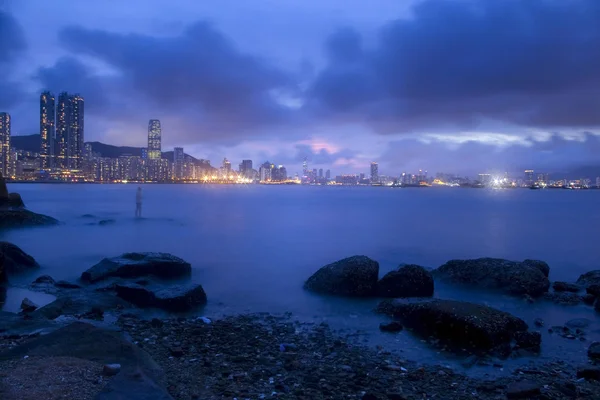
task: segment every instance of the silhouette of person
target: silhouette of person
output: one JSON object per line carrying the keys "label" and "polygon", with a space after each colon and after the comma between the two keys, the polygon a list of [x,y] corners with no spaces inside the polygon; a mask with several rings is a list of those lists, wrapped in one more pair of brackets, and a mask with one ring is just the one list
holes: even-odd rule
{"label": "silhouette of person", "polygon": [[137,218],[141,218],[142,214],[142,188],[140,187],[137,188],[136,197],[136,204],[135,217]]}

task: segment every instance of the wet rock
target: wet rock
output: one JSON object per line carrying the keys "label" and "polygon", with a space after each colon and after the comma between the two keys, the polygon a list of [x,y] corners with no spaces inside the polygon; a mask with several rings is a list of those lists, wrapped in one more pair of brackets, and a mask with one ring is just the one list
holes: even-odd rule
{"label": "wet rock", "polygon": [[588,293],[581,297],[582,300],[584,304],[589,305],[593,305],[596,300],[597,296]]}
{"label": "wet rock", "polygon": [[588,327],[591,323],[590,319],[584,318],[578,318],[576,319],[572,319],[565,323],[565,327],[566,326],[570,328],[576,328],[583,329]]}
{"label": "wet rock", "polygon": [[577,280],[576,283],[579,285],[583,286],[588,287],[591,285],[600,285],[600,270],[593,270],[581,275],[580,276]]}
{"label": "wet rock", "polygon": [[548,332],[552,334],[556,334],[564,338],[572,340],[585,338],[585,332],[580,328],[576,328],[572,329],[566,326],[554,326],[550,328],[549,327]]}
{"label": "wet rock", "polygon": [[55,285],[56,287],[66,289],[80,289],[81,287],[80,285],[66,281],[62,280],[55,283]]}
{"label": "wet rock", "polygon": [[164,326],[164,322],[161,320],[157,318],[153,318],[151,321],[151,326],[155,328],[160,328]]}
{"label": "wet rock", "polygon": [[570,283],[558,281],[554,282],[552,286],[555,291],[560,292],[571,292],[576,293],[580,291],[581,287],[578,285]]}
{"label": "wet rock", "polygon": [[377,292],[379,296],[384,297],[402,298],[411,297],[432,297],[434,290],[434,282],[431,273],[421,266],[415,265],[406,265],[400,267],[396,270],[388,273],[377,283]]}
{"label": "wet rock", "polygon": [[171,287],[160,285],[143,286],[135,284],[117,284],[115,288],[118,296],[123,299],[141,308],[151,307],[160,308],[168,311],[177,312],[189,311],[199,306],[206,304],[207,298],[205,293],[201,285],[197,284],[180,285]]}
{"label": "wet rock", "polygon": [[25,207],[25,205],[20,194],[18,193],[10,193],[8,194],[7,205],[9,207],[17,208],[21,208]]}
{"label": "wet rock", "polygon": [[180,347],[171,347],[170,349],[170,353],[175,357],[181,357],[185,354],[182,348]]}
{"label": "wet rock", "polygon": [[509,261],[503,259],[485,258],[466,260],[451,260],[432,272],[435,278],[445,282],[466,285],[474,288],[499,291],[518,296],[527,295],[538,297],[548,291],[550,284],[549,280],[539,268],[531,263]]}
{"label": "wet rock", "polygon": [[588,380],[596,380],[594,381],[600,380],[600,368],[587,366],[585,366],[577,369],[577,378],[582,378]]}
{"label": "wet rock", "polygon": [[27,313],[35,311],[38,307],[37,305],[33,303],[30,299],[26,298],[24,298],[21,303],[20,308],[23,312]]}
{"label": "wet rock", "polygon": [[527,331],[527,324],[522,320],[508,313],[482,305],[450,300],[437,300],[421,302],[406,302],[399,300],[386,300],[378,305],[378,311],[392,316],[399,319],[416,332],[426,336],[433,336],[454,346],[464,347],[487,351],[511,341],[517,331]]}
{"label": "wet rock", "polygon": [[538,332],[533,332],[524,331],[520,332],[517,332],[513,335],[518,348],[524,349],[536,352],[540,352],[541,340],[541,334]]}
{"label": "wet rock", "polygon": [[31,271],[40,267],[33,257],[26,253],[17,246],[11,243],[5,242],[0,242],[0,252],[4,261],[4,270],[9,275],[22,273]]}
{"label": "wet rock", "polygon": [[39,308],[31,314],[33,317],[53,320],[62,315],[75,316],[83,316],[92,312],[93,309],[108,310],[123,308],[129,304],[125,301],[113,295],[95,292],[81,293],[78,291],[66,296],[61,296],[51,303]]}
{"label": "wet rock", "polygon": [[568,292],[553,292],[551,293],[545,293],[543,296],[544,299],[551,301],[556,304],[561,305],[568,306],[572,306],[580,304],[582,300],[581,296],[577,295],[576,293]]}
{"label": "wet rock", "polygon": [[544,325],[544,321],[540,318],[536,318],[534,321],[534,325],[537,327],[543,327]]}
{"label": "wet rock", "polygon": [[117,222],[113,219],[108,219],[104,220],[100,220],[98,223],[98,225],[102,226],[115,224]]}
{"label": "wet rock", "polygon": [[600,312],[600,298],[597,298],[597,299],[594,304],[594,309],[596,312]]}
{"label": "wet rock", "polygon": [[103,367],[103,374],[106,376],[112,376],[116,375],[120,372],[121,368],[121,364],[105,364]]}
{"label": "wet rock", "polygon": [[527,259],[523,261],[523,264],[525,264],[529,266],[534,267],[538,269],[542,272],[545,277],[549,277],[550,268],[548,264],[546,262],[539,260],[537,260]]}
{"label": "wet rock", "polygon": [[381,323],[379,327],[380,330],[384,332],[399,332],[403,330],[403,325],[396,321],[391,321],[393,322],[385,323]]}
{"label": "wet rock", "polygon": [[93,283],[112,277],[131,278],[136,278],[146,276],[153,276],[164,279],[173,279],[191,276],[191,265],[182,259],[167,253],[127,253],[117,257],[104,259],[99,263],[82,273],[81,278],[84,282]]}
{"label": "wet rock", "polygon": [[19,193],[9,193],[6,184],[5,179],[0,172],[0,208],[21,208],[25,206]]}
{"label": "wet rock", "polygon": [[348,296],[352,296],[361,297],[374,295],[376,292],[379,269],[379,263],[365,256],[353,256],[327,265],[321,268],[305,282],[304,287],[307,290],[319,293]]}
{"label": "wet rock", "polygon": [[32,285],[43,284],[49,284],[54,285],[55,283],[55,281],[51,276],[47,275],[42,275],[34,280],[32,283]]}
{"label": "wet rock", "polygon": [[589,347],[587,353],[588,357],[594,360],[600,360],[600,342],[593,342]]}
{"label": "wet rock", "polygon": [[518,382],[514,382],[508,385],[506,389],[506,395],[508,399],[529,399],[542,393],[540,385],[534,382],[524,381],[520,381]]}
{"label": "wet rock", "polygon": [[591,284],[593,285],[589,285],[586,289],[586,293],[592,295],[596,297],[600,297],[600,284]]}
{"label": "wet rock", "polygon": [[24,209],[0,209],[0,229],[17,228],[57,225],[59,223],[56,219]]}

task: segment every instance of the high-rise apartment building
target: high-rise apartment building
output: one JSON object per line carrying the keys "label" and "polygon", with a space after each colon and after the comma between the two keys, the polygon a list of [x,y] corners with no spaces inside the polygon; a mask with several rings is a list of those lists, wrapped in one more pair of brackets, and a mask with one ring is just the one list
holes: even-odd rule
{"label": "high-rise apartment building", "polygon": [[12,172],[11,161],[10,143],[11,129],[11,119],[10,114],[3,112],[0,115],[0,171],[4,177],[10,176]]}
{"label": "high-rise apartment building", "polygon": [[329,169],[327,171],[326,169],[325,177],[327,180],[331,179],[331,173]]}
{"label": "high-rise apartment building", "polygon": [[47,91],[40,94],[40,136],[41,142],[40,147],[41,169],[48,169],[54,166],[53,158],[54,154],[55,126],[55,119],[56,107],[54,95]]}
{"label": "high-rise apartment building", "polygon": [[252,172],[253,166],[252,160],[242,160],[242,162],[239,166],[239,171],[242,176],[247,177]]}
{"label": "high-rise apartment building", "polygon": [[56,147],[54,150],[54,155],[57,166],[64,169],[81,169],[83,158],[84,136],[84,99],[78,95],[71,95],[66,92],[59,93],[56,116]]}
{"label": "high-rise apartment building", "polygon": [[370,169],[370,173],[371,183],[378,183],[379,181],[378,167],[378,163],[372,161]]}
{"label": "high-rise apartment building", "polygon": [[184,164],[185,160],[184,149],[181,147],[175,147],[174,149],[173,156],[174,178],[180,180],[184,178]]}
{"label": "high-rise apartment building", "polygon": [[147,155],[149,160],[160,160],[162,155],[161,152],[161,136],[162,136],[160,120],[154,119],[150,119],[148,127],[148,138]]}

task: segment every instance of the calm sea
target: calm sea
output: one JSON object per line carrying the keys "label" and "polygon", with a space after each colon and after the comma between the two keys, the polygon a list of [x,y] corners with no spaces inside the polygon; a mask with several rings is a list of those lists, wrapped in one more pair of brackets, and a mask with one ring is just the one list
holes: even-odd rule
{"label": "calm sea", "polygon": [[[194,267],[193,279],[203,284],[210,302],[201,313],[212,316],[248,312],[292,313],[299,319],[328,322],[336,328],[365,330],[365,340],[383,340],[402,347],[407,356],[423,356],[416,350],[420,345],[406,334],[390,339],[377,336],[378,317],[370,313],[377,301],[353,301],[312,295],[302,290],[303,281],[322,265],[350,255],[364,254],[380,262],[382,274],[402,263],[413,263],[434,268],[453,258],[498,257],[517,260],[532,258],[548,261],[551,268],[551,280],[574,281],[581,272],[600,268],[597,243],[600,232],[600,191],[526,190],[502,190],[442,188],[263,186],[143,185],[143,220],[134,219],[136,185],[77,185],[11,184],[9,190],[21,193],[29,209],[58,218],[64,224],[54,227],[19,230],[0,233],[0,239],[13,242],[35,257],[43,268],[37,275],[48,274],[57,279],[75,279],[85,270],[103,258],[133,251],[159,251],[172,253],[189,261]],[[535,317],[546,318],[548,326],[562,324],[570,318],[585,317],[597,322],[592,310],[584,307],[566,308],[538,302],[532,306],[505,296],[466,293],[462,290],[438,287],[435,296],[483,302],[520,315],[530,324]],[[544,346],[557,346],[577,358],[587,347],[586,343],[558,341],[544,337]],[[26,277],[14,283],[25,285],[32,277]],[[98,225],[99,220],[112,220],[108,224]],[[552,347],[550,352],[560,354],[559,349]]]}

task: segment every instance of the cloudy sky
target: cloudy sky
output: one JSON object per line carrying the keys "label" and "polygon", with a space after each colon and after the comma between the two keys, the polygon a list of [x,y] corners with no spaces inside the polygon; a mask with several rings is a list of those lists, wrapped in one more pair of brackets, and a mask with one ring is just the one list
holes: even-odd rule
{"label": "cloudy sky", "polygon": [[600,162],[600,1],[596,0],[326,0],[109,0],[97,1],[53,0],[0,0],[0,110],[13,114],[13,134],[38,133],[39,92],[43,89],[78,92],[86,98],[86,141],[102,141],[110,144],[145,146],[148,119],[159,118],[163,125],[163,150],[182,145],[187,153],[219,163],[226,156],[236,165],[242,158],[285,164],[291,172],[300,172],[302,159],[307,156],[312,168],[331,168],[333,173],[367,172],[370,161],[379,161],[381,174],[395,175],[420,169],[436,172],[471,173],[531,168],[553,172]]}

